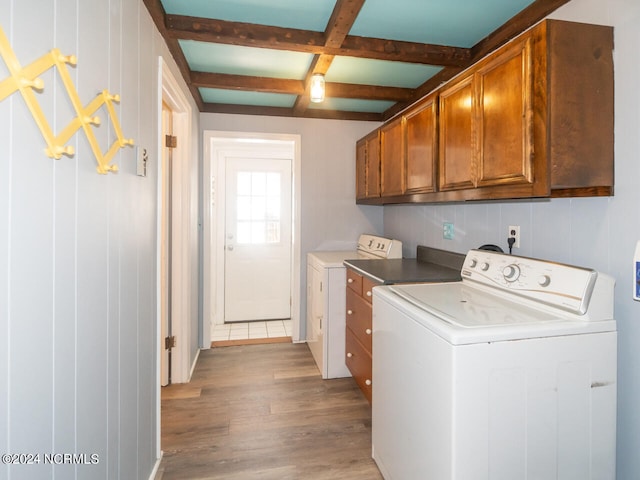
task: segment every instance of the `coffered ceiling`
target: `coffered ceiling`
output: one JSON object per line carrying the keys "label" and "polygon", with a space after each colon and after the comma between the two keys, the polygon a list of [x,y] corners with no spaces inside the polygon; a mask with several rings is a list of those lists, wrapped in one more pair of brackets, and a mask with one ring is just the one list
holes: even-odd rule
{"label": "coffered ceiling", "polygon": [[[244,114],[382,121],[391,117],[497,47],[546,16],[569,0],[162,0],[143,0],[166,41],[201,111]],[[311,103],[309,96],[309,84],[312,73],[324,73],[326,82],[326,97],[322,103]]]}

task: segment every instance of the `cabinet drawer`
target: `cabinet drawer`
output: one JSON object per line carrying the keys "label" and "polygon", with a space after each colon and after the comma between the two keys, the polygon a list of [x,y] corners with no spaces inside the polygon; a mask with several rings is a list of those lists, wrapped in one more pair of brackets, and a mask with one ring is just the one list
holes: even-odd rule
{"label": "cabinet drawer", "polygon": [[360,343],[350,328],[347,328],[345,341],[346,349],[346,357],[345,361],[355,380],[369,402],[371,404],[372,394],[372,359],[370,355]]}
{"label": "cabinet drawer", "polygon": [[372,305],[362,298],[353,292],[347,289],[346,300],[346,326],[351,329],[365,348],[370,352],[372,347]]}
{"label": "cabinet drawer", "polygon": [[347,286],[352,290],[359,295],[362,295],[363,276],[348,268],[346,270]]}
{"label": "cabinet drawer", "polygon": [[374,282],[366,277],[363,277],[362,282],[362,295],[365,300],[370,303],[372,302],[372,290],[374,286],[378,285],[378,283]]}

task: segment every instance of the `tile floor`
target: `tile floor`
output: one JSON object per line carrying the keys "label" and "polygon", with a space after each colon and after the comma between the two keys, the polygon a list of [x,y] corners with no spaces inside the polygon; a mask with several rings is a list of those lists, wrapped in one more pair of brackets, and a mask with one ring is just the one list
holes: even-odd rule
{"label": "tile floor", "polygon": [[292,320],[274,320],[272,321],[262,321],[242,323],[231,323],[220,325],[214,325],[212,331],[212,341],[238,340],[268,338],[291,336],[292,328]]}

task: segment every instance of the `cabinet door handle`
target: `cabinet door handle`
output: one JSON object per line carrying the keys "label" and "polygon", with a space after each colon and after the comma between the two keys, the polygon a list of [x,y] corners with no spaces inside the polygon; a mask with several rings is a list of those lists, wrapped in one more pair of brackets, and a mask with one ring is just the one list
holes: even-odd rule
{"label": "cabinet door handle", "polygon": [[352,278],[348,278],[347,281],[349,283],[353,283],[354,280]]}
{"label": "cabinet door handle", "polygon": [[349,309],[348,311],[347,309],[347,314],[350,315],[354,314],[353,313],[353,311]]}
{"label": "cabinet door handle", "polygon": [[352,358],[353,356],[354,355],[350,352],[348,352],[347,355],[348,358]]}
{"label": "cabinet door handle", "polygon": [[365,382],[365,383],[367,386],[371,386],[372,382],[370,379],[366,379]]}
{"label": "cabinet door handle", "polygon": [[372,292],[371,291],[367,291],[366,294],[369,298],[370,297],[372,296]]}
{"label": "cabinet door handle", "polygon": [[368,328],[365,331],[367,335],[371,335],[372,334],[372,330]]}

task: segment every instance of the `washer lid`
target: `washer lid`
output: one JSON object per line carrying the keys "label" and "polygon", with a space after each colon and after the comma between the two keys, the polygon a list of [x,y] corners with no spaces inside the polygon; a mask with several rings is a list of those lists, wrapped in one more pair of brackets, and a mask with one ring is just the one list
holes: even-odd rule
{"label": "washer lid", "polygon": [[317,268],[344,268],[343,264],[344,260],[360,258],[358,252],[354,250],[350,250],[346,251],[317,251],[308,253],[308,261],[312,262]]}
{"label": "washer lid", "polygon": [[[463,282],[454,283],[397,285],[374,288],[374,298],[380,294],[402,309],[413,318],[455,345],[495,341],[545,337],[611,331],[615,331],[615,320],[588,321],[580,316],[522,299],[505,297]],[[409,304],[404,306],[402,300]]]}

